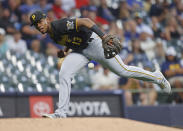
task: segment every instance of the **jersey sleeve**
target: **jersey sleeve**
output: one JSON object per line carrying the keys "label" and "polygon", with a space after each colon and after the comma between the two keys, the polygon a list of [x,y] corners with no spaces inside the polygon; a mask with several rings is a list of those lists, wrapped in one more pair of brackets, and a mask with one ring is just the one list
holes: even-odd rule
{"label": "jersey sleeve", "polygon": [[77,31],[77,19],[73,19],[66,18],[58,20],[53,23],[56,29],[59,33],[68,33],[73,31]]}

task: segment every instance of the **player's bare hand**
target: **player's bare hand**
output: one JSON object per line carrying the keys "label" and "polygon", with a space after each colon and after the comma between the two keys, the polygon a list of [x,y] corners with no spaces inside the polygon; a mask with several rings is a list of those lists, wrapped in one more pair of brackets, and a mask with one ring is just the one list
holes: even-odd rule
{"label": "player's bare hand", "polygon": [[66,54],[63,50],[59,50],[57,53],[57,57],[60,58],[62,58],[66,56]]}

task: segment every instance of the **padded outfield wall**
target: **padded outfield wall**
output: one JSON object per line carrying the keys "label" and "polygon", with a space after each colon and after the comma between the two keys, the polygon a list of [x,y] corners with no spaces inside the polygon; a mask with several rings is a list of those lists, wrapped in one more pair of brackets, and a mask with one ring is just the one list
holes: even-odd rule
{"label": "padded outfield wall", "polygon": [[[68,116],[71,117],[121,117],[141,121],[157,124],[169,126],[182,127],[183,129],[183,105],[170,105],[148,106],[136,106],[126,107],[124,101],[124,95],[122,90],[116,90],[114,91],[103,91],[77,92],[73,91],[71,94],[71,103],[70,101]],[[0,118],[8,118],[25,117],[40,118],[42,113],[53,113],[57,107],[58,103],[58,92],[53,92],[51,93],[34,93],[24,94],[20,93],[4,94],[0,94]]]}

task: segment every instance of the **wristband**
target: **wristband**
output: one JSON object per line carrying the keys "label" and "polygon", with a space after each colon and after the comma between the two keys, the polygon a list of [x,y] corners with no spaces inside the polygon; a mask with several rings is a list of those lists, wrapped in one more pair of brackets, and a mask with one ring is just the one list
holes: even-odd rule
{"label": "wristband", "polygon": [[97,25],[93,25],[91,28],[91,31],[95,32],[101,39],[105,34],[101,31]]}

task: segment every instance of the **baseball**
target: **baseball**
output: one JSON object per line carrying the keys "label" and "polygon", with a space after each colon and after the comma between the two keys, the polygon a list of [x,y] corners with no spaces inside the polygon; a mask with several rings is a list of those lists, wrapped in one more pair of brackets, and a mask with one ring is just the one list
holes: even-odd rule
{"label": "baseball", "polygon": [[93,63],[89,63],[88,66],[88,68],[93,69],[94,68],[94,64]]}

